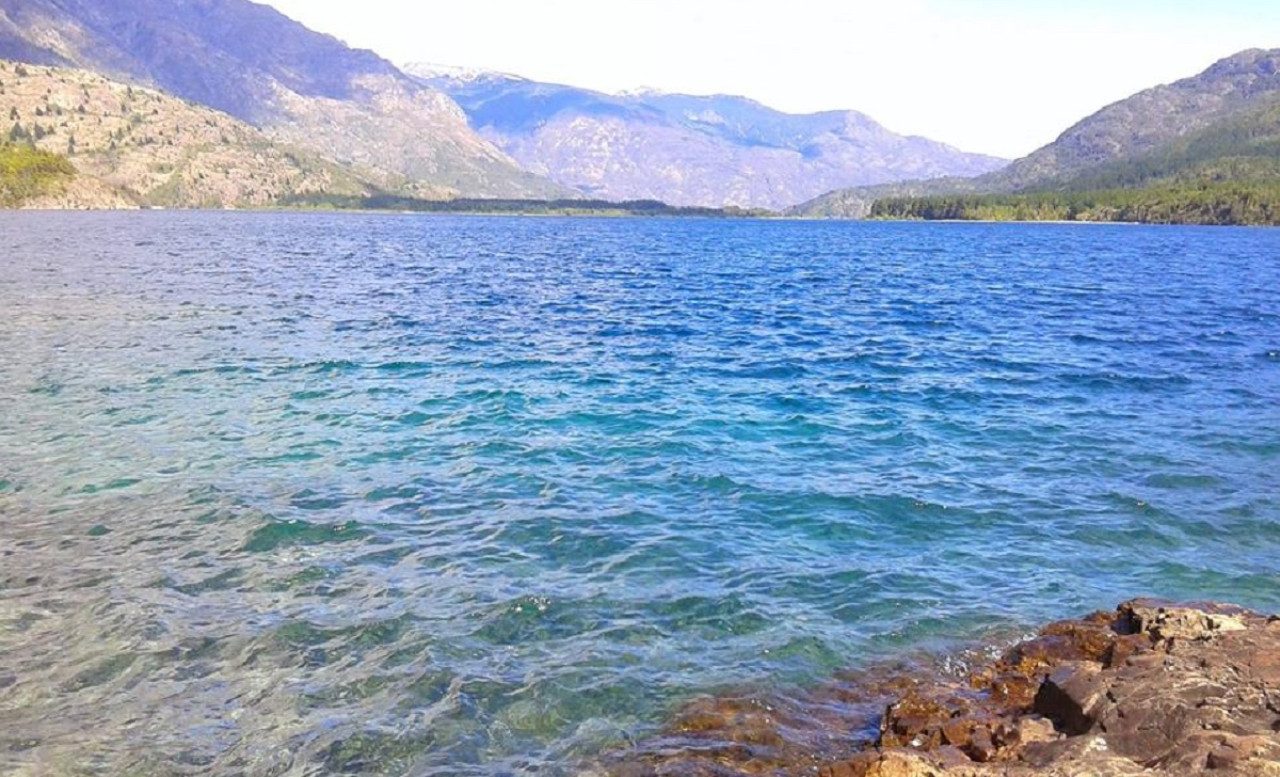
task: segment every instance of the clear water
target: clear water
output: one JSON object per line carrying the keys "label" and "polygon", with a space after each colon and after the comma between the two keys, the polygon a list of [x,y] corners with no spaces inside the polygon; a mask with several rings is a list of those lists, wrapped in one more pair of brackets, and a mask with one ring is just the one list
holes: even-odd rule
{"label": "clear water", "polygon": [[905,650],[940,649],[1148,594],[1280,606],[1280,230],[158,213],[150,214],[0,214],[0,770],[20,774],[563,774],[597,752],[646,735],[686,699],[725,686],[798,687]]}

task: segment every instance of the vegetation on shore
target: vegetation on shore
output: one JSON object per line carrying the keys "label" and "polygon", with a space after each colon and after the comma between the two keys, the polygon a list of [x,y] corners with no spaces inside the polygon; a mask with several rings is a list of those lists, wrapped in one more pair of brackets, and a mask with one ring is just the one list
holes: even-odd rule
{"label": "vegetation on shore", "polygon": [[769,211],[758,209],[690,207],[677,207],[653,200],[637,200],[620,202],[580,199],[539,200],[473,199],[430,200],[387,194],[367,196],[329,195],[299,195],[282,199],[279,204],[283,207],[346,210],[369,210],[444,213],[474,213],[528,215],[570,215],[729,218],[736,217],[765,217],[777,215]]}
{"label": "vegetation on shore", "polygon": [[937,220],[1125,222],[1159,224],[1231,225],[1280,225],[1280,181],[1274,182],[1209,182],[1148,188],[1074,192],[1044,192],[1015,195],[961,195],[877,200],[871,207],[870,217],[878,219]]}
{"label": "vegetation on shore", "polygon": [[28,143],[18,142],[0,142],[0,207],[13,207],[33,198],[53,193],[75,177],[76,171],[70,160],[63,156],[36,148]]}
{"label": "vegetation on shore", "polygon": [[1099,221],[1217,225],[1280,225],[1280,99],[1275,97],[1137,157],[1123,158],[1100,164],[1067,178],[1055,179],[1024,191],[1005,194],[963,194],[884,198],[870,205],[870,218],[942,220],[1032,220]]}

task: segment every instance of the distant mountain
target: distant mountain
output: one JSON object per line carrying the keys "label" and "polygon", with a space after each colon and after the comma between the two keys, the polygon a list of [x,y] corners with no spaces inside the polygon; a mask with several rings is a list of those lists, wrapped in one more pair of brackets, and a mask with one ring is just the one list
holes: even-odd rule
{"label": "distant mountain", "polygon": [[868,216],[886,218],[1026,220],[1121,221],[1125,222],[1280,226],[1280,95],[1270,95],[1254,106],[1145,153],[1093,166],[1078,175],[1062,177],[1040,187],[1010,194],[912,196],[880,199],[871,205]]}
{"label": "distant mountain", "polygon": [[1138,157],[1168,145],[1280,94],[1280,50],[1268,51],[1257,49],[1239,53],[1216,63],[1200,74],[1168,85],[1157,86],[1106,107],[1068,129],[1051,144],[1014,163],[994,177],[998,189],[1015,191],[1056,185],[1106,163]]}
{"label": "distant mountain", "polygon": [[462,71],[430,65],[408,65],[405,70],[426,85],[448,94],[464,108],[472,126],[530,170],[591,196],[609,199],[655,199],[677,205],[761,207],[781,209],[836,187],[948,175],[974,175],[1003,167],[1004,160],[964,152],[928,139],[896,135],[859,112],[837,111],[805,115],[785,114],[743,97],[645,93],[610,95],[569,86],[543,83],[503,74]]}
{"label": "distant mountain", "polygon": [[257,126],[277,138],[320,150],[342,161],[379,168],[425,183],[424,191],[446,191],[466,196],[537,197],[566,195],[566,190],[523,170],[505,154],[471,130],[461,109],[448,96],[418,83],[372,52],[353,50],[334,38],[310,31],[271,8],[244,0],[0,0],[0,56],[37,64],[73,66],[148,85],[222,111]]}
{"label": "distant mountain", "polygon": [[0,62],[0,142],[28,145],[65,158],[76,174],[56,186],[29,192],[40,196],[24,204],[45,207],[245,207],[273,205],[292,197],[314,195],[362,196],[399,187],[401,182],[376,171],[360,172],[274,140],[257,129],[226,114],[149,89],[116,82],[89,71]]}
{"label": "distant mountain", "polygon": [[863,217],[876,201],[889,198],[1024,194],[1167,186],[1192,182],[1269,181],[1275,170],[1276,142],[1280,135],[1275,119],[1280,97],[1280,50],[1253,49],[1222,59],[1199,75],[1146,90],[1108,106],[1068,129],[1054,142],[996,172],[970,179],[910,183],[891,187],[849,189],[831,192],[795,208],[792,213],[820,217]]}
{"label": "distant mountain", "polygon": [[910,180],[884,184],[836,189],[785,210],[783,214],[794,217],[826,219],[863,219],[869,217],[875,203],[889,199],[958,195],[985,194],[995,190],[989,182],[991,176],[980,176],[975,178],[949,177],[924,180]]}

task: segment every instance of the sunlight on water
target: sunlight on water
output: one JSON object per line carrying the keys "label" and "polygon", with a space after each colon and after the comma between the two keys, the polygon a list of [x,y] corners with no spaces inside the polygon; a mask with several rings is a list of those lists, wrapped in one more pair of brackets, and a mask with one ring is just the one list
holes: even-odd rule
{"label": "sunlight on water", "polygon": [[163,214],[0,214],[8,249],[0,285],[0,767],[21,774],[556,774],[653,730],[674,707],[702,692],[734,685],[799,686],[909,650],[943,650],[1142,594],[1231,600],[1261,609],[1280,607],[1280,415],[1279,233],[1267,230],[167,213]]}

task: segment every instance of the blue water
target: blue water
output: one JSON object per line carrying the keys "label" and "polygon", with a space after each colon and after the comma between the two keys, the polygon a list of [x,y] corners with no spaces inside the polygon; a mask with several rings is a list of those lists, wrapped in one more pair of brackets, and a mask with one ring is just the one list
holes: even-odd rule
{"label": "blue water", "polygon": [[686,700],[727,687],[796,688],[913,650],[943,651],[1147,594],[1280,608],[1280,230],[263,214],[8,214],[0,217],[0,770],[21,774],[558,774],[652,732]]}

